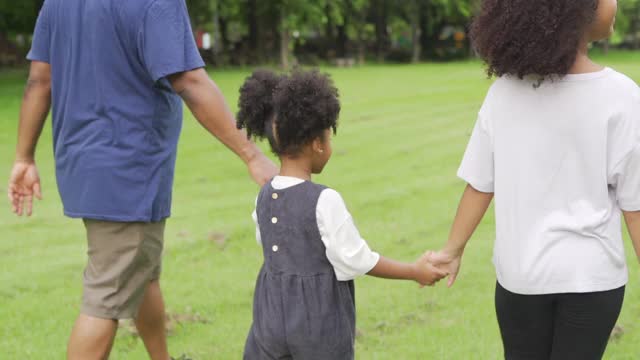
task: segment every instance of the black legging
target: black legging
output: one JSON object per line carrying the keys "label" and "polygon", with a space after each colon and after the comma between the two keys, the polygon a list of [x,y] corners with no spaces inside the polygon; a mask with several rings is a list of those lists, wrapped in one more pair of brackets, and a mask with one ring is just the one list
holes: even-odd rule
{"label": "black legging", "polygon": [[623,302],[625,287],[603,292],[538,295],[522,295],[509,292],[498,283],[496,287],[495,299],[497,316],[504,345],[505,359],[510,360],[597,360],[602,358],[610,335],[619,315]]}

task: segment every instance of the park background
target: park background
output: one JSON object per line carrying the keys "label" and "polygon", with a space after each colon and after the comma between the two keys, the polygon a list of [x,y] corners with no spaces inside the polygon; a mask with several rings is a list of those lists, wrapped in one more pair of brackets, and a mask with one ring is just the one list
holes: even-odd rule
{"label": "park background", "polygon": [[[438,249],[445,241],[463,185],[454,175],[490,81],[469,46],[467,27],[478,5],[474,0],[187,0],[194,33],[212,76],[235,111],[239,86],[254,67],[318,67],[332,75],[341,94],[342,109],[334,157],[323,174],[315,179],[340,191],[371,247],[393,258],[411,261],[428,249]],[[253,286],[262,258],[250,216],[258,188],[250,182],[243,164],[201,129],[187,111],[179,150],[172,217],[167,226],[163,284],[169,319],[170,348],[173,356],[195,359],[239,359],[251,319]],[[8,203],[0,215],[0,359],[63,359],[67,338],[79,307],[86,246],[82,222],[64,218],[55,183],[50,126],[46,126],[36,154],[46,200],[37,203],[34,216],[26,220],[11,215]],[[464,257],[460,278],[452,290],[442,286],[420,289],[414,284],[363,277],[356,281],[358,316],[357,359],[501,359],[502,349],[493,306],[495,279],[491,258],[494,230],[491,211],[472,239]],[[13,160],[20,103],[28,66],[24,59],[42,0],[0,0],[0,168],[9,172]],[[640,80],[640,0],[621,0],[616,32],[610,40],[592,48],[597,61]],[[612,336],[606,359],[640,359],[640,268],[626,238],[631,278],[619,323]],[[147,359],[143,344],[129,324],[122,324],[111,359]],[[6,183],[0,179],[0,193],[6,193]]]}

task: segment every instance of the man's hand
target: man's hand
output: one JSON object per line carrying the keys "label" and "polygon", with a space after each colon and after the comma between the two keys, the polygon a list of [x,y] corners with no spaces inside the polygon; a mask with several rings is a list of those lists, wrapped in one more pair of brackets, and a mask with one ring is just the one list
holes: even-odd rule
{"label": "man's hand", "polygon": [[440,269],[430,262],[430,257],[433,252],[427,252],[422,256],[414,263],[415,271],[415,281],[419,283],[421,287],[428,286],[432,286],[439,281],[448,275],[448,271]]}
{"label": "man's hand", "polygon": [[440,250],[442,251],[429,253],[425,254],[425,256],[431,264],[445,271],[449,274],[449,278],[447,286],[450,287],[453,285],[456,280],[461,265],[461,261],[462,253],[457,253],[445,250]]}
{"label": "man's hand", "polygon": [[262,186],[265,184],[278,174],[279,170],[277,166],[268,158],[263,154],[259,153],[252,159],[247,164],[250,174],[252,178],[258,185]]}
{"label": "man's hand", "polygon": [[26,210],[26,216],[31,216],[33,207],[33,197],[42,199],[40,180],[37,168],[34,162],[16,161],[12,170],[10,177],[8,189],[8,196],[12,207],[12,211],[19,216],[24,215]]}
{"label": "man's hand", "polygon": [[42,199],[39,175],[34,160],[37,143],[49,111],[51,103],[51,67],[48,63],[33,61],[30,68],[29,76],[25,90],[21,109],[18,130],[18,141],[16,147],[15,162],[10,177],[8,189],[8,196],[14,213],[21,216],[26,212],[29,217],[32,213],[33,196]]}

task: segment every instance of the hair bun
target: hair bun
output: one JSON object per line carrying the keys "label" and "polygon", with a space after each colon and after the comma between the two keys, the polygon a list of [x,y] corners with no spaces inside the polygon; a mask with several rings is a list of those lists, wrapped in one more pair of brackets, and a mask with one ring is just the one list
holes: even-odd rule
{"label": "hair bun", "polygon": [[248,137],[255,137],[261,139],[268,137],[267,123],[274,115],[274,91],[284,76],[280,75],[268,70],[256,70],[245,81],[240,90],[240,96],[238,102],[237,129],[246,129]]}

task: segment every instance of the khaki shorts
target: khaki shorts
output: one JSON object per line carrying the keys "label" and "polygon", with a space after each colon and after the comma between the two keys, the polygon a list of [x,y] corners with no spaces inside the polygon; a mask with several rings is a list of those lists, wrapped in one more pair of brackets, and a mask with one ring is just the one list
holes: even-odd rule
{"label": "khaki shorts", "polygon": [[150,281],[159,280],[161,269],[161,261],[163,246],[165,222],[151,223],[129,223],[109,222],[85,219],[84,223],[87,231],[88,247],[88,262],[84,273],[82,313],[89,316],[106,319],[124,319],[135,318],[143,298],[145,290]]}

